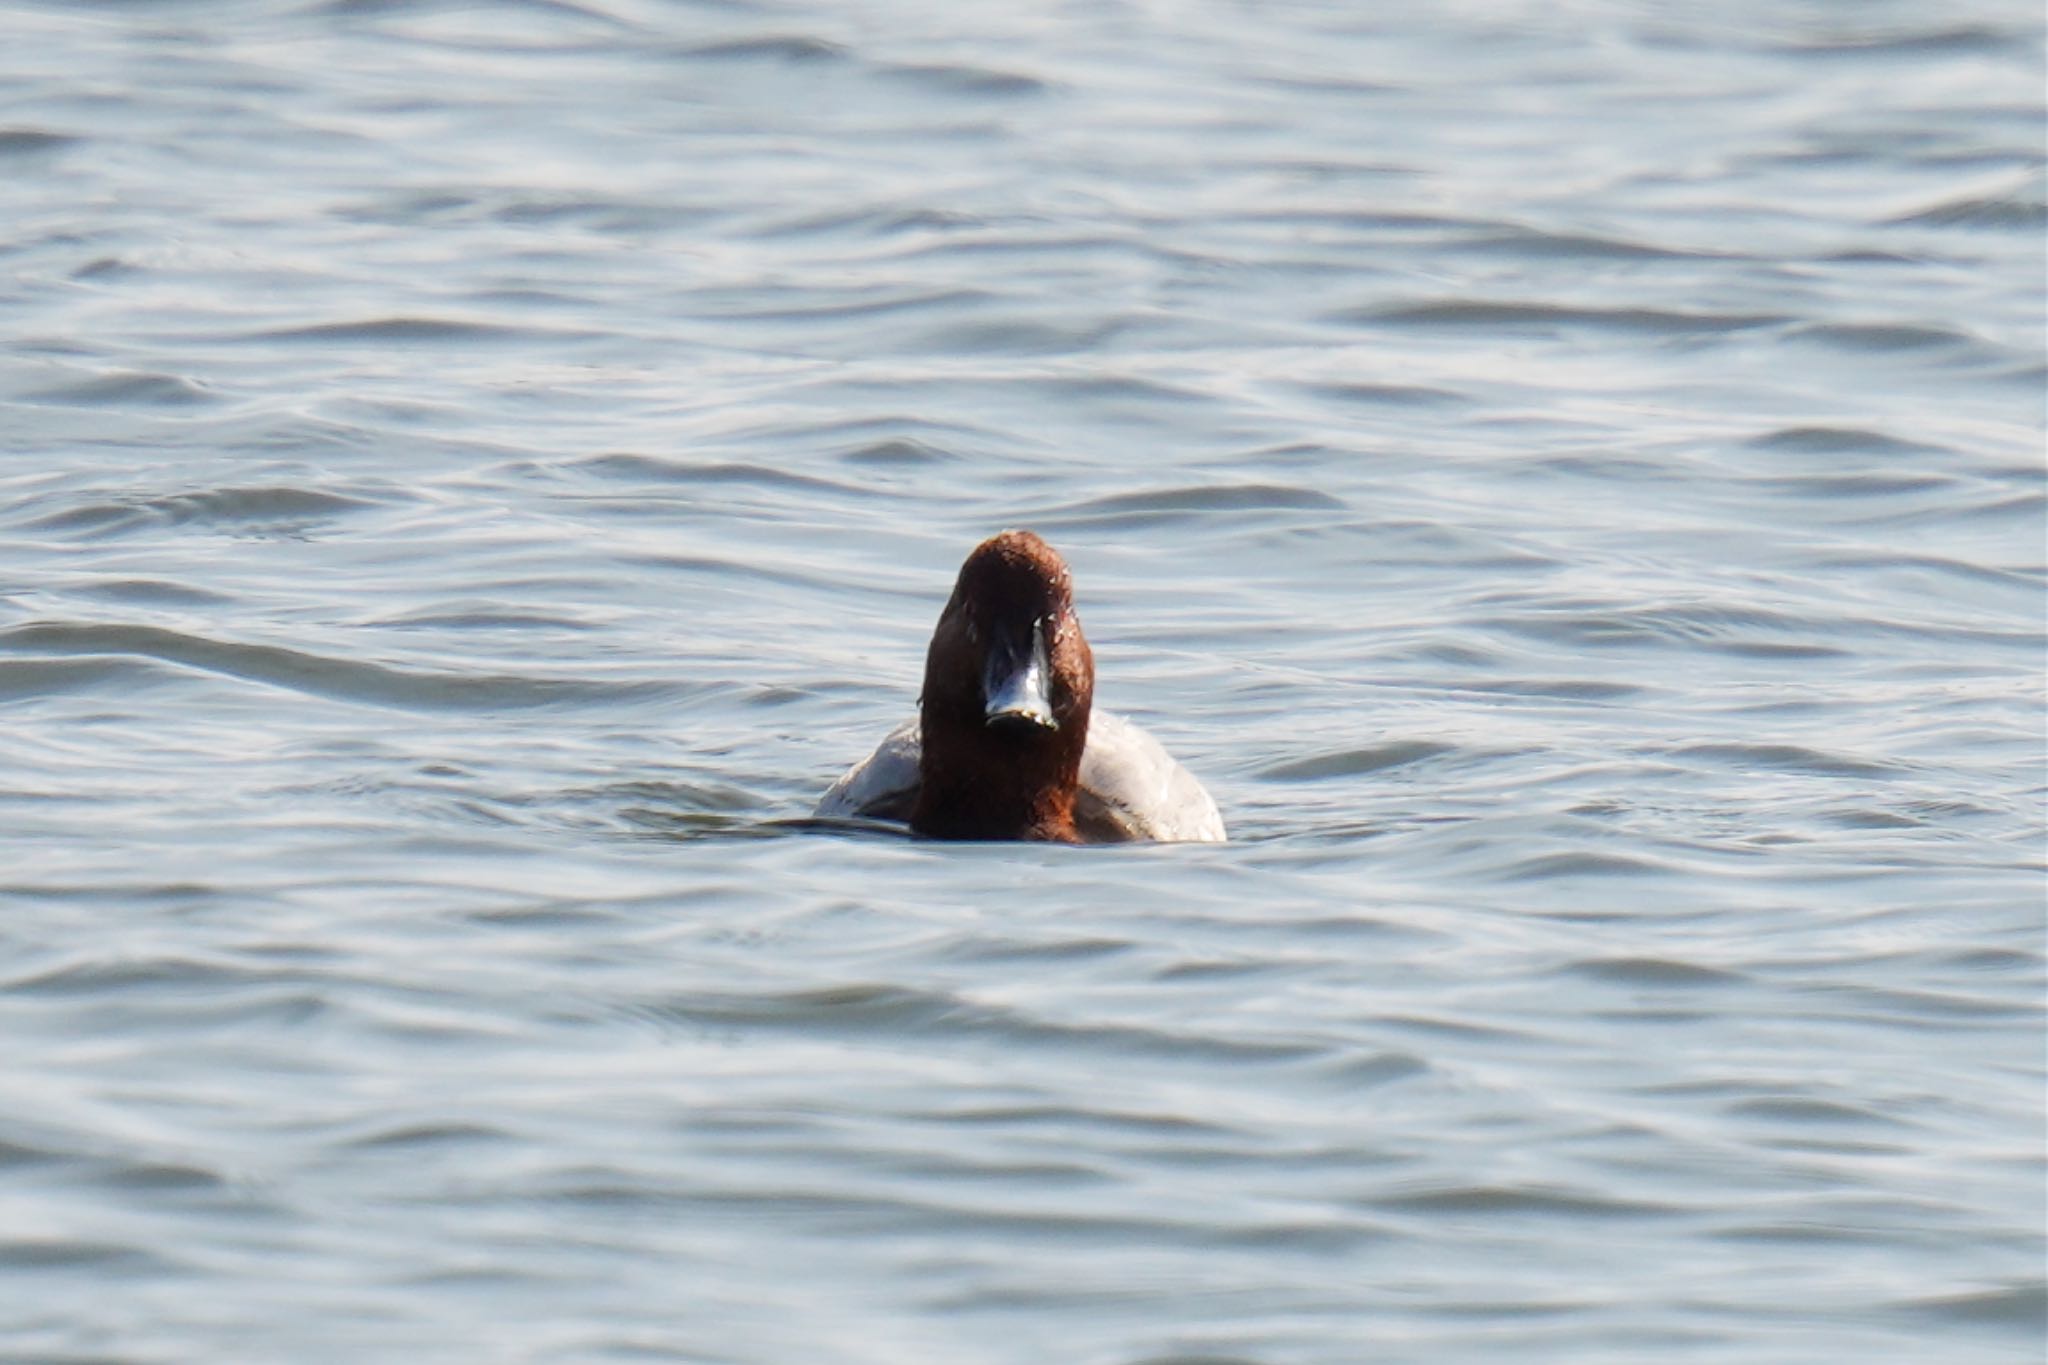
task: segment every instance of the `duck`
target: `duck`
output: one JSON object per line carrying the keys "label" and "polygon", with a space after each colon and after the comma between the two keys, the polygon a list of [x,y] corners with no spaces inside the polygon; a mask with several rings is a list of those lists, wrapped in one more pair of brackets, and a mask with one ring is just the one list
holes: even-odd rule
{"label": "duck", "polygon": [[1012,528],[979,543],[965,559],[928,644],[919,713],[898,726],[826,791],[813,812],[819,818],[855,817],[905,823],[916,835],[943,840],[1019,840],[1082,844],[1142,841],[1222,842],[1228,838],[1219,808],[1204,786],[1137,724],[1093,705],[1096,666],[1074,605],[1072,574],[1062,557],[1035,532]]}

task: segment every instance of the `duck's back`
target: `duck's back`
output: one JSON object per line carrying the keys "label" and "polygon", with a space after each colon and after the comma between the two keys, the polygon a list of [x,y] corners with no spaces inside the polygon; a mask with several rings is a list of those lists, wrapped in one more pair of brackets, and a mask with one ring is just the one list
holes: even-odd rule
{"label": "duck's back", "polygon": [[1207,790],[1146,731],[1115,713],[1096,711],[1090,721],[1076,804],[1076,824],[1091,843],[1142,840],[1220,842],[1227,838],[1220,812]]}
{"label": "duck's back", "polygon": [[915,716],[889,732],[872,754],[849,769],[822,796],[813,811],[818,817],[859,817],[907,822],[921,786],[920,765],[921,751],[920,720]]}

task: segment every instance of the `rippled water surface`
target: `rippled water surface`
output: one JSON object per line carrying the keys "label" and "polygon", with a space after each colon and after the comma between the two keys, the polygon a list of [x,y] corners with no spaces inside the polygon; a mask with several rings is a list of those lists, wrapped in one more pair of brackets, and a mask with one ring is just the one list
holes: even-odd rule
{"label": "rippled water surface", "polygon": [[[2034,3],[892,5],[662,0],[11,4],[0,68],[0,1351],[10,1359],[848,1362],[2037,1361],[2043,1349],[2043,24]],[[1033,526],[1071,559],[1107,705],[1148,725],[1216,792],[1235,839],[1222,847],[949,846],[803,821],[824,785],[913,707],[925,639],[965,549],[1003,525]]]}

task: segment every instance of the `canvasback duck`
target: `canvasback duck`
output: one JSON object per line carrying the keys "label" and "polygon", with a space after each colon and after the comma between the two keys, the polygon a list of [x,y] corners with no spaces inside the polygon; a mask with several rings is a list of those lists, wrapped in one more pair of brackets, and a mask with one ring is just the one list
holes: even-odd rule
{"label": "canvasback duck", "polygon": [[828,790],[815,808],[817,816],[855,816],[906,821],[914,832],[933,838],[1073,842],[1222,841],[1227,837],[1219,811],[1207,791],[1149,735],[1128,720],[1093,708],[1094,663],[1073,604],[1070,572],[1058,553],[1031,531],[1007,530],[980,544],[966,559],[929,644],[919,714],[898,727]]}

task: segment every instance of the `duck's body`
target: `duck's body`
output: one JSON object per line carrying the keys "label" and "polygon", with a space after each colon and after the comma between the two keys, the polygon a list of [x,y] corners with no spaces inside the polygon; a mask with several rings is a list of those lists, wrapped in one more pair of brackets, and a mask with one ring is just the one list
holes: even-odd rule
{"label": "duck's body", "polygon": [[[1098,710],[1092,713],[1073,811],[1079,842],[1163,841],[1222,842],[1228,837],[1215,801],[1201,784],[1147,732],[1117,714]],[[857,817],[908,822],[920,791],[921,734],[919,717],[912,717],[891,731],[871,755],[847,771],[822,797],[814,813],[828,817]]]}
{"label": "duck's body", "polygon": [[1006,531],[980,544],[965,561],[928,646],[920,715],[891,732],[872,755],[845,774],[819,801],[817,815],[904,819],[917,834],[950,839],[1021,839],[1064,842],[1221,841],[1226,837],[1218,808],[1201,785],[1143,730],[1119,717],[1093,711],[1094,663],[1073,604],[1070,571],[1054,550],[1030,531]]}

